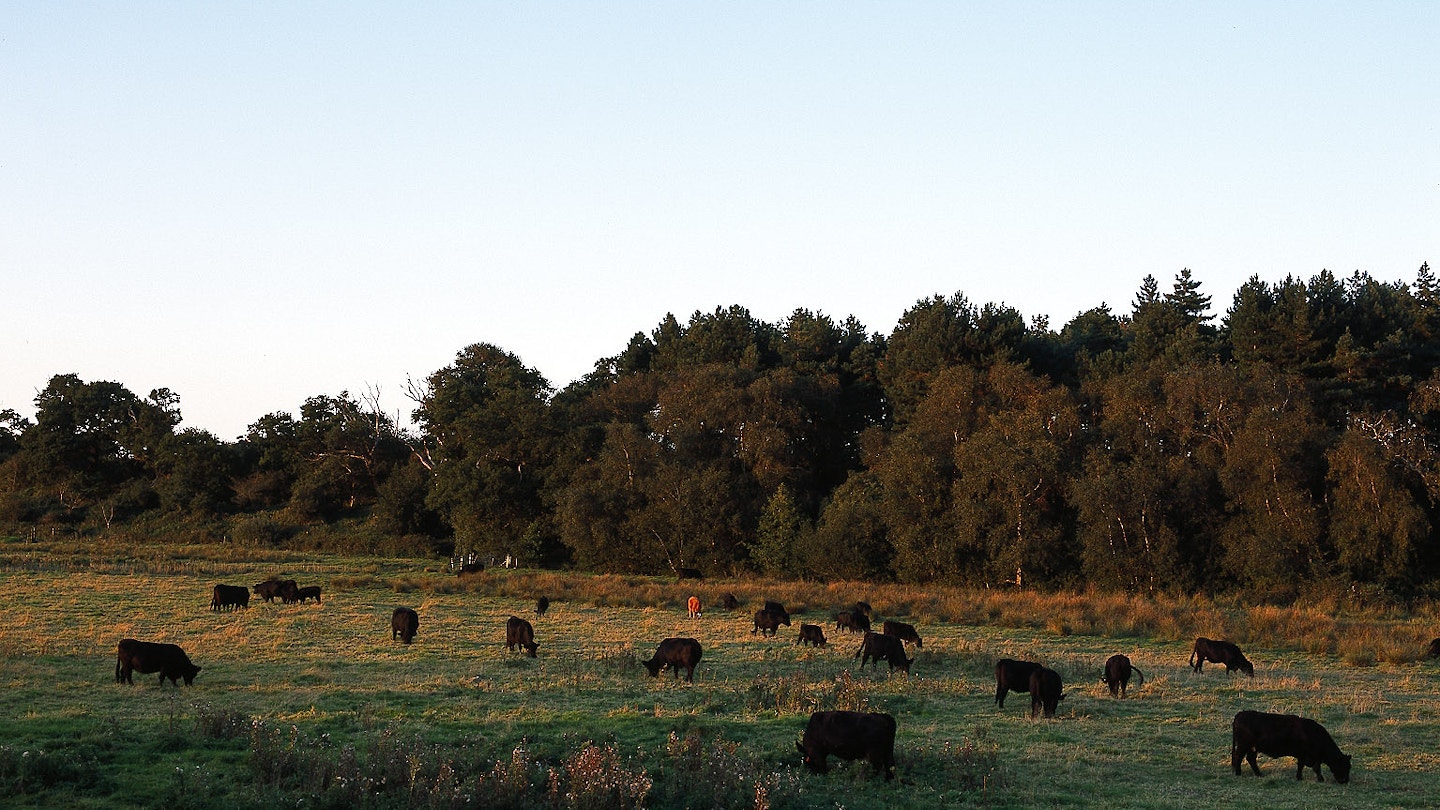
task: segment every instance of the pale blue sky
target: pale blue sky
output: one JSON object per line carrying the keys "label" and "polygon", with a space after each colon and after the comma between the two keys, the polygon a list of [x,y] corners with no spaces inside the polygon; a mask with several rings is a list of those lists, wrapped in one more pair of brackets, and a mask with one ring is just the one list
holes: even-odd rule
{"label": "pale blue sky", "polygon": [[56,373],[119,381],[141,396],[162,385],[179,393],[185,422],[231,440],[266,412],[295,411],[307,396],[379,386],[387,410],[410,412],[401,386],[448,364],[463,346],[484,340],[510,350],[560,388],[664,318],[736,303],[777,324],[800,306],[887,333],[918,298],[961,291],[974,303],[1003,302],[1057,326],[1103,302],[1124,313],[1146,273],[1166,288],[1188,266],[1222,313],[1245,278],[1310,277],[1323,269],[1409,282],[1440,239],[1440,3],[773,3],[10,3],[0,15],[0,406],[33,415],[33,395]]}

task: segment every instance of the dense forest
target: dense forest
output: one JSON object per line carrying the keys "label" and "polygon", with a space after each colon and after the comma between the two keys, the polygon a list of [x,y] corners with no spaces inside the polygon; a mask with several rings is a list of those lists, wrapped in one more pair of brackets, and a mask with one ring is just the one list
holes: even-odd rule
{"label": "dense forest", "polygon": [[57,374],[35,398],[35,420],[0,412],[0,532],[18,537],[127,535],[392,553],[513,553],[528,565],[658,574],[693,567],[713,576],[755,571],[779,577],[881,579],[983,586],[1260,593],[1280,597],[1308,587],[1360,588],[1399,595],[1434,595],[1440,579],[1440,285],[1426,263],[1412,283],[1378,281],[1365,274],[1246,282],[1218,320],[1191,271],[1180,271],[1168,292],[1147,276],[1125,314],[1099,305],[1056,329],[1002,304],[975,305],[960,293],[917,300],[887,336],[804,309],[773,325],[736,306],[665,319],[562,391],[502,348],[478,342],[459,351],[452,364],[408,385],[411,421],[385,414],[376,392],[315,395],[293,413],[264,414],[234,443],[182,424],[178,395],[164,388],[139,397],[118,383]]}

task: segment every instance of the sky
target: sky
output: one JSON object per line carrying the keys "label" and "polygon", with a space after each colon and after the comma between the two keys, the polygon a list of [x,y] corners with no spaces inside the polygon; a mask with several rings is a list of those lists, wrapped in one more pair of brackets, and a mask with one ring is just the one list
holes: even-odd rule
{"label": "sky", "polygon": [[1057,327],[1101,303],[1125,315],[1146,274],[1166,289],[1188,267],[1220,318],[1243,282],[1362,271],[1382,281],[1412,282],[1421,263],[1440,259],[1440,5],[1414,3],[813,2],[91,3],[8,3],[0,17],[0,406],[33,418],[35,397],[57,373],[118,382],[141,397],[162,386],[179,394],[184,426],[233,440],[266,413],[297,412],[307,397],[378,391],[385,410],[409,417],[406,380],[428,377],[473,342],[498,344],[561,389],[665,319],[737,304],[776,325],[802,307],[888,335],[917,300],[960,292],[973,304],[1002,303]]}

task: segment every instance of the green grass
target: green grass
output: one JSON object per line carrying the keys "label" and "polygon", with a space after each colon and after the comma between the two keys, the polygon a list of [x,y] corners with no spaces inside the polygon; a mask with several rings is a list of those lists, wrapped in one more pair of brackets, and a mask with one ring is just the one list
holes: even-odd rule
{"label": "green grass", "polygon": [[[941,621],[920,608],[945,602],[916,588],[866,593],[879,613],[917,620],[925,642],[910,677],[855,670],[856,639],[827,630],[832,647],[815,651],[792,644],[800,620],[823,624],[844,599],[819,587],[743,582],[678,585],[657,580],[497,571],[464,585],[416,561],[274,553],[258,558],[206,547],[88,559],[76,550],[6,544],[0,548],[0,787],[8,807],[434,807],[469,806],[612,807],[642,797],[646,807],[1199,807],[1429,807],[1440,790],[1440,692],[1434,665],[1422,662],[1353,666],[1337,654],[1310,652],[1304,637],[1245,647],[1258,669],[1253,681],[1210,666],[1198,677],[1186,667],[1190,640],[1138,634],[1127,623],[1114,637],[1082,632],[1101,623],[1043,616],[1024,628]],[[1294,760],[1260,758],[1264,779],[1230,772],[1229,718],[1246,708],[1297,713],[1319,719],[1357,763],[1350,785],[1294,781]],[[802,771],[794,745],[812,709],[868,707],[897,715],[897,781],[874,779],[862,764],[838,764],[827,777]],[[122,636],[180,643],[202,669],[193,687],[176,689],[137,674],[134,687],[114,684],[114,647]],[[1001,656],[1044,661],[1063,675],[1068,691],[1055,720],[1030,720],[1028,695],[1010,695],[1003,710],[994,707],[993,661]],[[276,573],[326,587],[323,605],[253,604],[248,611],[211,613],[208,592],[215,581],[250,585]],[[694,684],[648,677],[637,661],[671,635],[695,636],[706,650]],[[766,592],[807,609],[775,641],[750,634],[749,614]],[[1099,681],[1101,663],[1114,652],[1127,653],[1146,675],[1146,684],[1124,701],[1110,698]],[[511,613],[532,618],[541,647],[538,660],[504,650],[504,622]],[[685,617],[684,589],[741,594],[742,609]],[[420,633],[409,647],[390,640],[389,612],[401,604],[420,612]],[[553,599],[549,615],[535,619],[531,605],[541,586]]]}

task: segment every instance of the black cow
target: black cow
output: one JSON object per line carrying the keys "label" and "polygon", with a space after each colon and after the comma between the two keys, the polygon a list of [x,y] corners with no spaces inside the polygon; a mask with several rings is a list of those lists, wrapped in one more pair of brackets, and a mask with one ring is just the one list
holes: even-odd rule
{"label": "black cow", "polygon": [[844,629],[847,633],[862,632],[869,632],[871,628],[870,620],[865,614],[854,611],[841,611],[837,616],[836,629]]}
{"label": "black cow", "polygon": [[905,641],[913,642],[917,648],[923,648],[923,643],[914,626],[904,622],[885,620],[882,625],[883,634],[895,637]]}
{"label": "black cow", "polygon": [[1231,674],[1233,669],[1238,669],[1253,679],[1254,673],[1253,664],[1244,656],[1238,646],[1228,641],[1209,639],[1200,636],[1196,640],[1189,663],[1195,673],[1202,673],[1203,664],[1207,661],[1225,665],[1227,675]]}
{"label": "black cow", "polygon": [[254,594],[261,597],[267,602],[271,602],[276,598],[280,596],[280,590],[281,582],[277,580],[271,579],[253,586],[253,590]]}
{"label": "black cow", "polygon": [[296,592],[296,601],[302,603],[309,599],[313,599],[315,602],[320,603],[322,590],[321,586],[308,586],[306,587],[298,588]]}
{"label": "black cow", "polygon": [[853,612],[861,614],[868,618],[872,614],[872,609],[868,602],[861,600],[857,600],[852,608]]}
{"label": "black cow", "polygon": [[688,579],[703,580],[703,574],[699,569],[682,567],[677,570],[677,580],[684,580]]}
{"label": "black cow", "polygon": [[1324,727],[1314,720],[1293,715],[1274,714],[1246,710],[1236,714],[1232,723],[1232,740],[1231,757],[1234,774],[1241,775],[1241,761],[1247,759],[1256,777],[1261,775],[1257,763],[1257,752],[1273,758],[1291,756],[1297,759],[1296,779],[1301,780],[1306,766],[1313,767],[1318,781],[1324,782],[1320,765],[1328,765],[1337,782],[1344,784],[1348,782],[1353,758],[1342,752]]}
{"label": "black cow", "polygon": [[418,629],[418,614],[413,609],[405,607],[397,607],[392,614],[392,640],[398,638],[405,644],[411,643]]}
{"label": "black cow", "polygon": [[702,656],[702,648],[698,641],[692,638],[672,638],[664,639],[658,646],[656,652],[651,660],[642,662],[651,677],[658,677],[659,672],[667,666],[671,668],[676,679],[682,667],[687,670],[687,682],[693,682],[694,671]]}
{"label": "black cow", "polygon": [[1426,656],[1431,658],[1440,657],[1440,638],[1435,638],[1430,644],[1427,650]]}
{"label": "black cow", "polygon": [[791,623],[788,613],[782,612],[778,613],[763,609],[756,612],[753,617],[754,623],[752,634],[759,631],[763,638],[767,633],[773,638],[776,634],[778,626],[783,625],[789,627]]}
{"label": "black cow", "polygon": [[297,582],[292,579],[280,581],[278,584],[277,594],[284,604],[291,604],[299,601],[298,593],[299,589]]}
{"label": "black cow", "polygon": [[782,603],[772,600],[766,600],[763,605],[762,609],[773,613],[789,615],[788,612]]}
{"label": "black cow", "polygon": [[538,644],[534,642],[534,630],[530,622],[521,618],[512,615],[507,619],[506,638],[506,645],[508,650],[513,652],[517,646],[522,647],[530,658],[535,658]]}
{"label": "black cow", "polygon": [[1112,656],[1106,661],[1102,678],[1112,696],[1125,697],[1132,672],[1140,677],[1136,688],[1143,687],[1144,679],[1143,672],[1133,666],[1129,658],[1121,653]]}
{"label": "black cow", "polygon": [[824,647],[828,644],[822,628],[817,625],[802,623],[799,629],[799,633],[796,640],[796,644],[803,644],[808,643],[813,646]]}
{"label": "black cow", "polygon": [[726,592],[721,599],[721,606],[727,610],[736,610],[739,606],[739,600],[732,592]]}
{"label": "black cow", "polygon": [[863,660],[860,669],[863,669],[866,663],[873,660],[877,669],[879,661],[886,660],[892,672],[897,668],[909,674],[913,659],[906,658],[903,642],[895,637],[867,631],[859,649],[854,657]]}
{"label": "black cow", "polygon": [[812,713],[802,739],[796,742],[797,749],[802,753],[805,765],[814,773],[828,773],[827,757],[831,755],[847,760],[865,759],[888,780],[894,777],[894,742],[897,724],[894,717],[886,713],[866,713],[850,711],[824,711]]}
{"label": "black cow", "polygon": [[995,671],[997,687],[995,699],[998,707],[1003,708],[1005,697],[1009,691],[1022,692],[1030,692],[1031,673],[1044,668],[1040,663],[1007,659],[1001,659],[996,662]]}
{"label": "black cow", "polygon": [[551,601],[546,596],[542,596],[537,599],[535,607],[536,616],[543,617],[548,610]]}
{"label": "black cow", "polygon": [[1048,718],[1054,717],[1059,701],[1064,699],[1062,679],[1054,670],[1042,667],[1030,673],[1029,690],[1031,694],[1031,718],[1035,718],[1043,708],[1044,716]]}
{"label": "black cow", "polygon": [[461,564],[456,576],[463,577],[483,572],[485,567],[483,563],[477,560]]}
{"label": "black cow", "polygon": [[218,611],[224,608],[236,609],[241,608],[248,608],[250,593],[245,587],[217,584],[213,587],[211,610]]}
{"label": "black cow", "polygon": [[144,642],[133,639],[122,639],[117,646],[117,658],[115,677],[117,683],[133,684],[132,672],[137,671],[143,674],[160,672],[159,685],[162,686],[167,678],[178,688],[178,680],[183,678],[186,685],[192,685],[195,677],[201,668],[193,664],[182,648],[175,644]]}

